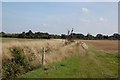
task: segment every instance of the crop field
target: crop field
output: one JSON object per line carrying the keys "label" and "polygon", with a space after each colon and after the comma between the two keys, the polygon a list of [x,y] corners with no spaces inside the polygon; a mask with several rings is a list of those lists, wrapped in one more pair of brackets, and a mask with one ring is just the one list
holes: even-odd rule
{"label": "crop field", "polygon": [[[8,77],[11,78],[19,77],[17,78],[117,78],[118,76],[118,59],[119,61],[118,52],[118,41],[116,40],[76,40],[73,42],[66,44],[65,45],[66,40],[60,39],[29,39],[3,38],[2,41],[2,73],[3,71],[2,76],[4,78]],[[45,48],[45,63],[46,64],[42,65],[42,49]],[[88,47],[88,49],[84,49],[81,45],[81,42],[84,42]],[[18,67],[15,69],[13,68]]]}
{"label": "crop field", "polygon": [[111,52],[118,52],[119,48],[118,50],[118,43],[119,45],[118,40],[82,40],[85,42],[93,44],[94,46],[103,50]]}

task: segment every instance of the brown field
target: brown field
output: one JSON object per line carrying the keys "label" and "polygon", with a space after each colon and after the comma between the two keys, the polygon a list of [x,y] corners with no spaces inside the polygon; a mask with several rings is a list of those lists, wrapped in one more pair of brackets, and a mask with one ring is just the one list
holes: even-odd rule
{"label": "brown field", "polygon": [[81,41],[92,44],[94,46],[103,50],[111,52],[118,52],[118,40],[81,40]]}

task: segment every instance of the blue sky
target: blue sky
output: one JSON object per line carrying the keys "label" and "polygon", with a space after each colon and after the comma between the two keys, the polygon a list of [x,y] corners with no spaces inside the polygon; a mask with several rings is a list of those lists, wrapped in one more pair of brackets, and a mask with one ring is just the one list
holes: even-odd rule
{"label": "blue sky", "polygon": [[2,30],[2,3],[0,1],[0,33]]}
{"label": "blue sky", "polygon": [[118,2],[120,0],[0,0],[3,2]]}
{"label": "blue sky", "polygon": [[45,32],[57,34],[67,33],[67,30],[73,28],[75,33],[81,33],[85,34],[89,33],[94,35],[99,33],[106,34],[110,35],[116,32],[118,32],[118,7],[117,2],[3,2],[2,5],[2,29],[4,32],[13,33],[17,33],[30,30],[30,29],[34,32],[40,31],[41,32]]}

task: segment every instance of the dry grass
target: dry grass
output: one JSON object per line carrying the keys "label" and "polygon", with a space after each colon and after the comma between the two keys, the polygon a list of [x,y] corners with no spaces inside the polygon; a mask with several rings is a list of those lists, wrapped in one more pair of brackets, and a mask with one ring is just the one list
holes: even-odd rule
{"label": "dry grass", "polygon": [[[39,40],[35,40],[29,39],[31,40],[23,39],[9,39],[10,41],[6,40],[8,39],[2,39],[4,40],[2,46],[3,55],[2,58],[3,60],[7,59],[11,59],[12,57],[11,53],[9,49],[14,47],[18,47],[22,49],[23,49],[23,51],[27,59],[31,64],[33,66],[40,65],[41,63],[42,48],[44,47],[45,48],[46,62],[47,63],[51,63],[62,60],[62,59],[72,55],[76,55],[80,53],[82,54],[84,51],[84,50],[79,44],[81,43],[77,41],[67,45],[65,45],[65,42],[67,41],[59,39],[55,39],[45,40],[47,39]],[[118,51],[118,41],[106,40],[80,40],[86,43],[88,43],[92,44],[96,47],[97,47],[106,51]]]}
{"label": "dry grass", "polygon": [[[119,51],[117,50],[118,48],[118,41],[104,40],[82,40],[73,42],[66,45],[65,42],[67,41],[60,39],[48,39],[50,40],[43,39],[38,40],[37,38],[37,40],[33,39],[35,40],[29,39],[31,40],[27,39],[10,39],[6,40],[8,39],[2,39],[4,40],[2,44],[2,59],[4,60],[13,58],[12,57],[12,52],[11,54],[10,49],[14,48],[15,47],[22,49],[24,54],[26,57],[26,58],[32,67],[40,66],[42,64],[41,59],[42,61],[42,49],[44,46],[45,50],[45,63],[48,64],[60,61],[65,58],[70,57],[68,56],[79,55],[81,56],[81,58],[85,57],[90,58],[90,60],[94,61],[99,67],[100,63],[99,65],[100,62],[94,57],[96,57],[95,55],[99,53],[101,54],[101,52],[97,52],[95,51],[94,53],[95,48],[97,47],[106,51]],[[93,47],[90,45],[88,45],[88,50],[83,49],[82,44],[81,46],[81,41],[86,43],[87,44],[91,44],[95,46]],[[87,59],[84,61],[83,62],[87,61]],[[93,50],[93,51],[89,51],[89,50]],[[80,60],[82,61],[82,59]]]}
{"label": "dry grass", "polygon": [[59,61],[67,57],[74,55],[83,54],[81,53],[85,51],[81,46],[76,44],[77,43],[72,43],[66,46],[61,47],[56,51],[52,51],[52,53],[47,55],[46,54],[46,58],[48,62],[46,63],[50,63],[54,62]]}
{"label": "dry grass", "polygon": [[[80,46],[75,43],[75,42],[68,45],[63,44],[65,43],[65,40],[58,39],[42,40],[30,40],[26,41],[28,40],[23,41],[25,40],[20,41],[18,38],[18,40],[14,39],[16,40],[11,40],[9,43],[6,39],[7,42],[3,42],[2,47],[3,53],[2,51],[3,55],[2,59],[4,60],[7,59],[11,59],[12,57],[10,50],[11,49],[14,47],[18,47],[22,49],[28,61],[30,62],[31,66],[36,66],[41,65],[42,48],[44,47],[45,49],[45,53],[46,51],[45,56],[46,54],[45,58],[46,64],[51,63],[62,60],[62,59],[72,55],[76,55],[81,52],[85,50],[82,49],[82,47],[77,47]],[[75,50],[76,49],[78,50]],[[76,54],[73,54],[74,53]]]}

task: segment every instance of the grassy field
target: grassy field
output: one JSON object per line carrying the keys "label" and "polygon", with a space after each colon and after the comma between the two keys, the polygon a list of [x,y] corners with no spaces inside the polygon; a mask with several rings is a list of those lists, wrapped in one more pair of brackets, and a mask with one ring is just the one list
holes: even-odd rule
{"label": "grassy field", "polygon": [[[4,61],[8,59],[11,60],[13,57],[12,53],[13,54],[10,50],[16,48],[16,47],[20,49],[21,49],[22,52],[17,52],[24,54],[26,59],[29,63],[30,64],[28,65],[34,69],[31,71],[27,73],[23,71],[26,71],[22,68],[21,73],[24,75],[19,74],[18,77],[21,78],[63,78],[69,78],[67,77],[74,78],[114,78],[118,77],[118,58],[119,60],[118,53],[118,41],[110,40],[78,40],[70,44],[66,45],[64,44],[65,40],[57,39],[52,39],[48,40],[42,39],[44,40],[34,39],[11,39],[5,39],[5,38],[1,41],[3,42],[2,47],[3,54],[2,58]],[[41,66],[41,52],[43,47],[47,48],[46,49],[46,64],[43,66]],[[88,45],[89,49],[88,50],[84,50],[78,42],[80,41],[84,42]],[[38,66],[36,69],[33,68]]]}
{"label": "grassy field", "polygon": [[20,76],[19,78],[117,78],[118,76],[118,58],[116,53],[112,53],[111,51],[111,54],[98,50],[92,47],[90,47],[92,48],[88,51],[78,55],[77,56],[73,56],[65,59],[57,63],[49,65],[44,66],[48,68],[47,71],[44,67],[42,68],[37,69],[25,74],[25,75]]}

